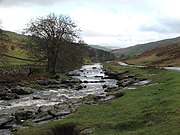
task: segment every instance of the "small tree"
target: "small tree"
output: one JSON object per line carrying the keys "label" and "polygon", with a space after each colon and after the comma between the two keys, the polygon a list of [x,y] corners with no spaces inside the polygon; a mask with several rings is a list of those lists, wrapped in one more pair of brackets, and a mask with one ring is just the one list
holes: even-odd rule
{"label": "small tree", "polygon": [[57,59],[60,52],[61,51],[60,48],[63,48],[64,44],[64,42],[75,42],[76,40],[79,36],[79,31],[74,23],[69,16],[61,15],[58,16],[54,14],[50,14],[44,17],[39,17],[33,20],[32,19],[28,25],[27,23],[27,28],[25,29],[25,33],[27,34],[29,33],[33,42],[31,44],[31,49],[33,52],[34,56],[38,57],[37,58],[43,60],[41,59],[47,60],[47,68],[50,73],[55,73],[56,63],[57,65]]}

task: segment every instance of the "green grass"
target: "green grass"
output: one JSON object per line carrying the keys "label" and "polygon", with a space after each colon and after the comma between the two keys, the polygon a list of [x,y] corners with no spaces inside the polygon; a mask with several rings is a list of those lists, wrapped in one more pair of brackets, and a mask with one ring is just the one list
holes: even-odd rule
{"label": "green grass", "polygon": [[[28,36],[26,36],[12,32],[8,31],[5,31],[8,36],[10,40],[10,41],[6,43],[8,50],[7,55],[8,55],[20,58],[29,59],[29,55],[27,51],[24,49],[23,48],[23,47],[25,43],[24,41],[28,40]],[[9,57],[2,56],[0,59],[0,67],[12,66],[21,65],[26,65],[33,64],[33,62],[21,60],[13,58],[9,58]]]}
{"label": "green grass", "polygon": [[151,80],[151,84],[143,86],[138,86],[136,90],[128,90],[124,91],[124,96],[119,98],[102,103],[98,105],[85,105],[81,107],[73,114],[62,120],[53,121],[43,125],[25,129],[21,129],[16,132],[16,135],[34,135],[32,134],[41,135],[54,135],[53,130],[65,124],[75,124],[75,130],[79,132],[83,129],[91,127],[95,128],[95,132],[91,133],[94,135],[158,135],[179,135],[180,133],[179,125],[180,121],[180,85],[180,73],[175,71],[168,71],[161,69],[155,69],[149,68],[143,69],[132,67],[122,67],[112,63],[110,64],[106,64],[106,68],[107,67],[114,71],[122,71],[129,70],[129,74],[135,74],[140,77],[144,77]]}
{"label": "green grass", "polygon": [[27,36],[15,33],[15,32],[6,31],[6,34],[10,37],[11,41],[12,42],[16,44],[22,43],[21,42],[22,40],[26,40],[29,38]]}

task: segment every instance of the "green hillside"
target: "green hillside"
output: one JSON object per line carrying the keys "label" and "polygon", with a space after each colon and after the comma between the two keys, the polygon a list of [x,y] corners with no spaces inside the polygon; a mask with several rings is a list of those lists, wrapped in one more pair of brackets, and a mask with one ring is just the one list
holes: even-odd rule
{"label": "green hillside", "polygon": [[[11,59],[11,57],[1,56],[0,60],[0,64],[1,68],[2,66],[6,66],[23,65],[32,64],[32,62],[21,60],[20,61],[21,58],[23,59],[29,59],[29,53],[24,47],[24,41],[28,40],[28,36],[23,35],[15,33],[16,32],[5,31],[5,34],[8,36],[9,40],[9,41],[5,43],[5,44],[7,48],[7,52],[6,54],[10,56],[12,56],[12,57]],[[14,57],[20,58],[20,59],[17,59],[13,58]]]}
{"label": "green hillside", "polygon": [[[5,33],[8,37],[9,38],[9,42],[5,43],[7,47],[7,55],[11,56],[13,57],[7,57],[3,55],[0,55],[0,67],[8,66],[21,65],[25,65],[34,64],[34,62],[23,60],[24,59],[32,59],[29,54],[30,53],[28,49],[25,46],[26,42],[29,38],[28,36],[9,31],[5,31]],[[89,46],[85,47],[86,57],[88,57],[88,59],[92,59],[89,61],[103,61],[115,59],[114,54],[110,53],[110,49],[103,47],[99,46],[87,45]],[[73,50],[70,46],[69,48],[66,47],[68,52],[67,53],[72,49]],[[20,58],[18,59],[12,58],[14,57]],[[71,53],[73,53],[72,51]]]}
{"label": "green hillside", "polygon": [[180,45],[178,42],[177,44],[173,44],[162,47],[155,48],[150,50],[148,50],[137,55],[129,57],[122,59],[121,60],[125,61],[131,64],[141,65],[158,66],[175,66],[180,67]]}
{"label": "green hillside", "polygon": [[6,34],[10,37],[11,41],[12,42],[16,44],[21,43],[22,40],[27,40],[28,38],[28,36],[27,36],[13,32],[9,31],[5,31]]}
{"label": "green hillside", "polygon": [[102,50],[110,52],[111,51],[113,50],[111,49],[103,46],[95,45],[88,45],[93,48]]}
{"label": "green hillside", "polygon": [[148,50],[149,50],[159,47],[163,47],[174,44],[180,44],[180,37],[176,37],[178,38],[167,39],[155,42],[145,43],[147,44],[141,44],[126,48],[122,49],[117,49],[112,51],[112,53],[113,53],[120,56],[120,55],[124,54],[126,56],[130,56],[139,54]]}

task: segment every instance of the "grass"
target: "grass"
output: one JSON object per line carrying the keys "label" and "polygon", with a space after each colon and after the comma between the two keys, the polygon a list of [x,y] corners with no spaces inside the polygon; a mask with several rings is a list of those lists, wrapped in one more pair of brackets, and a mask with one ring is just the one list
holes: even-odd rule
{"label": "grass", "polygon": [[[46,124],[30,128],[20,129],[14,134],[19,135],[53,135],[55,134],[54,130],[61,129],[65,125],[73,125],[73,129],[77,132],[90,127],[95,128],[95,132],[92,133],[92,135],[152,135],[176,135],[180,134],[179,124],[180,122],[180,97],[179,93],[180,87],[180,73],[175,71],[167,71],[162,69],[144,68],[146,69],[131,67],[122,67],[115,64],[111,63],[104,65],[114,71],[122,71],[129,70],[129,74],[135,74],[140,77],[145,77],[151,80],[151,84],[143,86],[138,86],[136,90],[124,90],[124,96],[119,98],[102,103],[98,105],[85,105],[81,107],[73,114],[62,120],[52,121]],[[63,133],[63,130],[59,130],[59,134]]]}
{"label": "grass", "polygon": [[[6,31],[6,33],[8,36],[10,40],[10,41],[6,43],[8,51],[7,50],[7,55],[13,56],[15,57],[29,59],[29,55],[27,51],[23,48],[24,47],[23,42],[23,41],[28,40],[28,37],[26,36],[15,33],[14,32]],[[0,59],[0,67],[11,66],[22,65],[26,65],[33,64],[33,62],[21,60],[7,57],[3,56]]]}

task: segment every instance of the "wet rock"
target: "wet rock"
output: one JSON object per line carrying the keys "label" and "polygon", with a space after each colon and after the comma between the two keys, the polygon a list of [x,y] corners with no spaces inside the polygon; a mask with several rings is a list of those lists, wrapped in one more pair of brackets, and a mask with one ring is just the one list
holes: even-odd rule
{"label": "wet rock", "polygon": [[101,80],[100,79],[99,83],[103,83],[107,81]]}
{"label": "wet rock", "polygon": [[19,96],[17,94],[13,93],[7,93],[5,94],[0,96],[0,99],[3,100],[8,100],[19,99]]}
{"label": "wet rock", "polygon": [[40,85],[54,85],[61,84],[61,81],[60,80],[56,80],[52,79],[54,80],[37,80],[36,83],[38,83]]}
{"label": "wet rock", "polygon": [[39,118],[33,119],[33,122],[36,123],[37,123],[50,120],[54,118],[53,117],[52,115],[48,115],[48,114],[44,116]]}
{"label": "wet rock", "polygon": [[109,89],[106,89],[103,91],[107,92],[111,92],[113,90]]}
{"label": "wet rock", "polygon": [[80,76],[80,72],[79,74],[78,70],[73,70],[75,71],[71,71],[66,75],[69,76]]}
{"label": "wet rock", "polygon": [[75,90],[80,90],[84,88],[82,85],[77,85],[79,86],[75,86],[74,89]]}
{"label": "wet rock", "polygon": [[24,122],[26,120],[35,118],[35,113],[33,111],[29,111],[28,109],[28,111],[24,110],[18,110],[20,111],[16,111],[15,114],[15,119],[19,122]]}
{"label": "wet rock", "polygon": [[65,84],[68,83],[82,83],[82,81],[80,79],[76,78],[71,78],[73,79],[64,80],[61,82]]}
{"label": "wet rock", "polygon": [[107,88],[108,87],[105,83],[102,87],[103,88]]}
{"label": "wet rock", "polygon": [[82,82],[84,83],[89,83],[89,82],[85,80],[85,81]]}
{"label": "wet rock", "polygon": [[119,80],[117,83],[117,85],[120,87],[124,87],[131,86],[134,82],[135,84],[135,80],[132,78],[130,78],[128,79]]}
{"label": "wet rock", "polygon": [[83,72],[86,70],[81,69],[78,71]]}
{"label": "wet rock", "polygon": [[4,130],[0,130],[0,135],[11,135],[12,134],[10,130],[8,129],[2,129]]}
{"label": "wet rock", "polygon": [[3,96],[9,92],[5,89],[0,89],[0,97]]}
{"label": "wet rock", "polygon": [[110,79],[115,79],[119,80],[120,79],[119,76],[124,74],[128,72],[129,71],[119,72],[115,72],[109,71],[105,71],[105,75],[109,76],[105,78]]}
{"label": "wet rock", "polygon": [[127,75],[129,76],[124,76],[124,78],[135,78],[135,75]]}
{"label": "wet rock", "polygon": [[16,87],[17,85],[18,84],[14,81],[10,80],[0,80],[0,86],[3,87],[7,87],[8,89],[12,87]]}
{"label": "wet rock", "polygon": [[96,76],[93,77],[97,78],[103,78],[103,76],[101,76],[96,75]]}
{"label": "wet rock", "polygon": [[97,100],[105,99],[107,97],[104,95],[97,95],[96,97],[96,101]]}
{"label": "wet rock", "polygon": [[33,100],[37,100],[42,98],[38,96],[33,96]]}
{"label": "wet rock", "polygon": [[64,111],[52,110],[48,110],[48,112],[47,110],[48,114],[54,117],[59,117],[68,115],[72,112],[68,111]]}
{"label": "wet rock", "polygon": [[39,112],[37,113],[40,113],[48,111],[50,109],[49,106],[40,106],[37,111]]}
{"label": "wet rock", "polygon": [[34,93],[32,92],[34,91],[30,88],[17,86],[18,87],[16,87],[12,89],[11,88],[12,93],[14,93],[18,95],[26,95]]}
{"label": "wet rock", "polygon": [[93,105],[98,103],[95,101],[87,101],[83,103],[87,105]]}
{"label": "wet rock", "polygon": [[1,116],[0,121],[0,129],[5,129],[10,128],[12,127],[8,126],[8,123],[10,123],[14,120],[13,117],[9,116],[5,115],[7,116]]}
{"label": "wet rock", "polygon": [[78,134],[80,135],[88,135],[94,132],[95,130],[95,128],[89,128],[85,129]]}
{"label": "wet rock", "polygon": [[151,81],[149,80],[142,80],[144,81],[140,81],[133,84],[133,85],[137,85],[141,86],[149,83]]}

